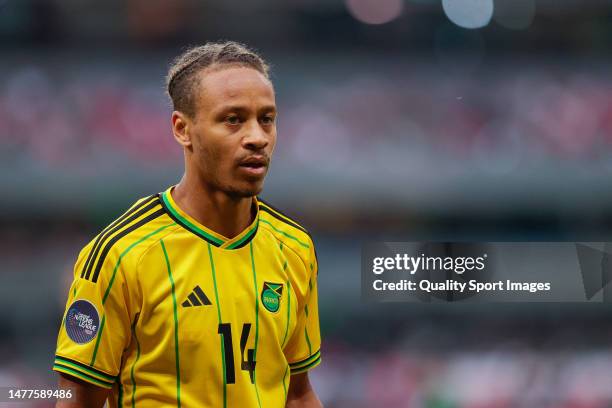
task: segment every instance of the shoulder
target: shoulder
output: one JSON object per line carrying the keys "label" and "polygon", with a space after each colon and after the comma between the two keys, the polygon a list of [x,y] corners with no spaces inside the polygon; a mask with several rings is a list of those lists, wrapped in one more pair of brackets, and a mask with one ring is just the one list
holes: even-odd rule
{"label": "shoulder", "polygon": [[289,216],[284,212],[273,206],[268,202],[258,197],[259,211],[259,223],[260,227],[268,231],[283,245],[293,250],[303,261],[307,265],[316,262],[314,244],[312,237],[306,228],[305,228],[293,218]]}
{"label": "shoulder", "polygon": [[100,276],[106,270],[116,268],[120,263],[135,265],[139,257],[148,247],[154,243],[154,239],[165,231],[170,232],[175,222],[168,216],[162,205],[158,193],[138,200],[121,215],[107,226],[86,245],[80,253],[75,270],[75,277],[79,277],[96,283]]}

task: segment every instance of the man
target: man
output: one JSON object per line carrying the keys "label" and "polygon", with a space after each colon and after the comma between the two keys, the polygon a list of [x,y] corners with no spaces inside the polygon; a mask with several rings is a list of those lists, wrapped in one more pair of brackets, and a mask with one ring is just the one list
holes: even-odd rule
{"label": "man", "polygon": [[307,371],[320,363],[320,340],[317,300],[317,264],[313,243],[305,229],[255,196],[261,192],[276,140],[276,118],[275,95],[266,63],[256,54],[236,42],[209,43],[189,50],[174,61],[167,79],[168,92],[173,103],[172,126],[174,137],[184,150],[185,173],[180,183],[159,194],[141,199],[86,246],[79,254],[60,332],[53,369],[60,373],[60,387],[74,389],[75,400],[58,402],[58,407],[102,407],[107,398],[110,406],[133,407],[321,407],[309,381]]}

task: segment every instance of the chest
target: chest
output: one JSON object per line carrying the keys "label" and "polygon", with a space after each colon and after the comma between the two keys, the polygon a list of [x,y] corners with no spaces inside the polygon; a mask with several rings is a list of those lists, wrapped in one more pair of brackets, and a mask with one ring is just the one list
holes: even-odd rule
{"label": "chest", "polygon": [[237,349],[259,348],[281,350],[295,324],[298,308],[291,282],[292,268],[297,267],[288,262],[281,251],[270,250],[269,246],[250,245],[236,250],[224,250],[199,242],[187,244],[182,243],[168,244],[166,256],[156,257],[150,256],[142,261],[140,274],[142,301],[138,325],[141,340],[153,346],[170,348],[177,340],[181,348],[191,353],[217,353],[220,343],[234,344]]}

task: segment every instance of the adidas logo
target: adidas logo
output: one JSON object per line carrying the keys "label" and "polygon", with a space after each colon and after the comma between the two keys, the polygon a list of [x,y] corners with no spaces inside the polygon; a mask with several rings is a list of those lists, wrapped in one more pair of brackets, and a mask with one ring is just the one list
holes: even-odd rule
{"label": "adidas logo", "polygon": [[187,307],[208,305],[212,304],[208,298],[199,286],[196,286],[186,299],[182,304],[183,307]]}

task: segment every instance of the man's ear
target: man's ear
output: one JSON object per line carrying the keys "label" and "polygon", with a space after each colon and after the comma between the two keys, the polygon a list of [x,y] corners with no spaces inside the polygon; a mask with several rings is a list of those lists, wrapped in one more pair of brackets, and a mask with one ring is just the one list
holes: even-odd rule
{"label": "man's ear", "polygon": [[191,147],[192,143],[191,139],[190,128],[192,122],[188,116],[181,112],[177,111],[173,111],[171,119],[172,125],[172,129],[174,137],[178,143],[184,147]]}

